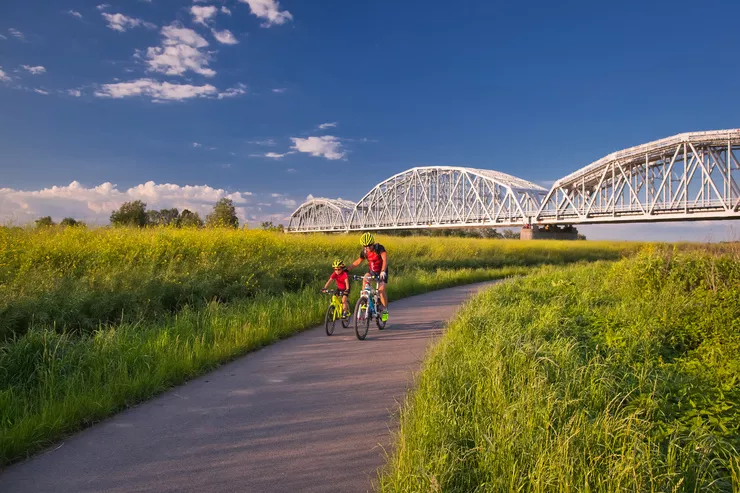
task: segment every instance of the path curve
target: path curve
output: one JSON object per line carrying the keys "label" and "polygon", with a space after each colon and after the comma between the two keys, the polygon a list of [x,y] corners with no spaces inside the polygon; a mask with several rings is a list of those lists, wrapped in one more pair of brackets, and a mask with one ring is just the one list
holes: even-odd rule
{"label": "path curve", "polygon": [[0,492],[199,492],[362,492],[371,490],[391,439],[391,429],[397,425],[392,416],[412,382],[412,373],[418,370],[428,345],[469,294],[493,283],[481,283],[436,291],[391,303],[389,327],[381,333],[373,324],[365,341],[356,340],[353,328],[343,329],[339,324],[333,336],[326,337],[323,327],[312,329],[257,351],[77,434],[33,459],[12,466],[0,474]]}

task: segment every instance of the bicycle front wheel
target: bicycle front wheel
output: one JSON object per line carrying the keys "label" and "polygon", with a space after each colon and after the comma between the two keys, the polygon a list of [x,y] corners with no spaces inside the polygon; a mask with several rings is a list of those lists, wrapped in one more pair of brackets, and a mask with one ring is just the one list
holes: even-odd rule
{"label": "bicycle front wheel", "polygon": [[360,298],[357,302],[355,307],[354,316],[355,327],[356,335],[359,340],[364,340],[368,332],[370,319],[368,311],[368,302],[366,298]]}
{"label": "bicycle front wheel", "polygon": [[334,313],[335,315],[335,309],[333,304],[330,304],[327,309],[325,317],[325,328],[327,336],[331,336],[334,332],[335,320]]}

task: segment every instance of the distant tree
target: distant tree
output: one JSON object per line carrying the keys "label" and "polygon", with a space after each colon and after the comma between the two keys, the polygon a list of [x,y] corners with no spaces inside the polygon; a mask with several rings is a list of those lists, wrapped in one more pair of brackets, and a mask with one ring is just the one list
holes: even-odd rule
{"label": "distant tree", "polygon": [[118,210],[113,212],[110,217],[111,224],[115,226],[130,226],[143,227],[148,224],[148,217],[146,209],[146,203],[139,200],[124,203]]}
{"label": "distant tree", "polygon": [[587,240],[586,236],[584,234],[580,233],[578,233],[577,236],[577,240]]}
{"label": "distant tree", "polygon": [[148,224],[152,226],[179,226],[180,215],[177,208],[171,208],[173,209],[152,210],[147,212],[148,220]]}
{"label": "distant tree", "polygon": [[278,232],[284,232],[284,227],[282,224],[274,225],[272,221],[265,221],[267,222],[262,222],[261,225],[262,229],[269,231]]}
{"label": "distant tree", "polygon": [[201,228],[204,224],[202,220],[197,212],[193,212],[185,208],[180,215],[178,223],[178,227],[197,228]]}
{"label": "distant tree", "polygon": [[54,226],[55,224],[50,216],[46,216],[38,219],[35,222],[37,228],[41,228]]}
{"label": "distant tree", "polygon": [[85,224],[80,221],[74,220],[76,219],[69,217],[65,217],[60,223],[61,226],[68,227],[82,226]]}
{"label": "distant tree", "polygon": [[206,224],[209,227],[219,227],[238,228],[239,224],[234,205],[232,200],[227,198],[221,198],[215,205],[211,214],[207,215]]}
{"label": "distant tree", "polygon": [[520,233],[518,232],[514,232],[514,231],[510,229],[507,229],[503,230],[503,238],[506,239],[520,239]]}
{"label": "distant tree", "polygon": [[178,208],[173,208],[169,209],[164,209],[160,210],[160,221],[163,226],[179,226],[180,214]]}

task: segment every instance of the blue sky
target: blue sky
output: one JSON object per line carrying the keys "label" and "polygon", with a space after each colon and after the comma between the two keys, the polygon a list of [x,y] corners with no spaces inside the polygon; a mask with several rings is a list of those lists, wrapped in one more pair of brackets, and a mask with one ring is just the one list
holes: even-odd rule
{"label": "blue sky", "polygon": [[[466,1],[388,2],[238,0],[216,1],[134,0],[105,2],[12,0],[0,4],[0,217],[21,222],[42,214],[67,215],[104,221],[117,202],[133,197],[146,199],[152,206],[187,205],[205,210],[215,197],[232,196],[250,221],[285,218],[308,194],[357,200],[383,178],[417,165],[456,165],[495,169],[541,183],[552,181],[613,151],[682,132],[738,127],[740,65],[733,63],[740,45],[740,33],[722,20],[740,14],[740,4],[703,2],[514,2]],[[691,239],[723,238],[733,227],[719,224],[606,226],[584,228],[590,237]]]}

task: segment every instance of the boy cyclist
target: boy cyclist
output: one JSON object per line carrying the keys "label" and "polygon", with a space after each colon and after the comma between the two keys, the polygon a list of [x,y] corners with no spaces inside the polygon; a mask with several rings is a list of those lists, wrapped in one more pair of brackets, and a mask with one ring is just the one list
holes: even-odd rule
{"label": "boy cyclist", "polygon": [[323,289],[325,292],[333,280],[334,280],[339,291],[342,296],[343,312],[343,317],[349,317],[349,311],[348,296],[350,293],[350,285],[348,272],[343,261],[338,259],[333,261],[332,266],[334,271],[331,275]]}
{"label": "boy cyclist", "polygon": [[367,258],[369,271],[364,282],[368,282],[367,276],[377,277],[379,279],[378,286],[378,290],[383,308],[381,315],[381,321],[388,321],[388,303],[386,291],[386,285],[388,281],[388,268],[387,253],[383,245],[375,242],[375,236],[371,233],[364,233],[361,237],[361,244],[363,248],[358,259],[351,264],[350,268],[358,267]]}

